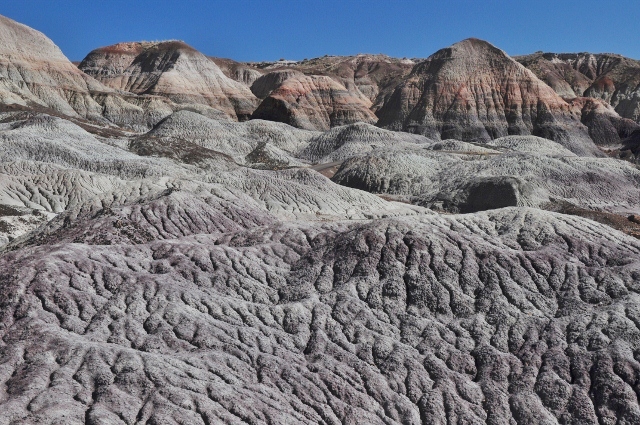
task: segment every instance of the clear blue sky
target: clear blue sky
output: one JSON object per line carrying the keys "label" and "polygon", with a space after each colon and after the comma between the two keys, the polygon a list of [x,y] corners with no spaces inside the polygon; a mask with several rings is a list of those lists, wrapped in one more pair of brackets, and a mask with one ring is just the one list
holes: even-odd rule
{"label": "clear blue sky", "polygon": [[223,0],[215,1],[193,0],[172,1],[68,0],[0,0],[0,13],[41,31],[51,38],[71,60],[81,60],[91,49],[123,41],[181,39],[206,54],[246,61],[311,58],[326,54],[343,55],[362,53],[382,53],[399,57],[426,57],[441,48],[468,37],[476,37],[489,41],[512,55],[530,53],[538,50],[561,52],[615,52],[640,60],[640,0],[387,0]]}

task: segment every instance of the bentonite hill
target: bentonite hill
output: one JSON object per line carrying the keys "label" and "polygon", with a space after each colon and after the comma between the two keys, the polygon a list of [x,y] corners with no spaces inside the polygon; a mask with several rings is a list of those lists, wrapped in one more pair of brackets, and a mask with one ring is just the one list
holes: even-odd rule
{"label": "bentonite hill", "polygon": [[97,424],[639,424],[640,410],[640,62],[614,54],[537,53],[514,58],[484,40],[466,39],[422,59],[399,59],[383,55],[327,56],[308,60],[249,63],[209,57],[181,41],[125,42],[93,50],[75,67],[45,34],[0,16],[0,425]]}

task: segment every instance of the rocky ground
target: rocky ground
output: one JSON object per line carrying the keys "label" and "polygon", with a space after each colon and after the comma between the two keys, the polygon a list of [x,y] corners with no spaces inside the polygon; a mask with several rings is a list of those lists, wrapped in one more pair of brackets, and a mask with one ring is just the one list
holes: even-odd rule
{"label": "rocky ground", "polygon": [[[424,59],[394,59],[383,55],[331,56],[300,61],[243,63],[206,56],[180,41],[125,43],[95,49],[76,68],[44,34],[0,16],[0,406],[0,425],[71,424],[632,424],[640,422],[640,206],[640,128],[633,112],[634,61],[612,55],[535,55],[513,59],[489,43],[471,38]],[[595,89],[611,79],[616,88],[602,93]]]}

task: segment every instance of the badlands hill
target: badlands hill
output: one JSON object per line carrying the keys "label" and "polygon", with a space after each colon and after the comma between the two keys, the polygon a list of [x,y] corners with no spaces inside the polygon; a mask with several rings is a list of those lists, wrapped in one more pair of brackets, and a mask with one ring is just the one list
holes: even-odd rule
{"label": "badlands hill", "polygon": [[587,209],[612,212],[627,215],[634,212],[640,195],[640,171],[633,165],[614,159],[579,157],[557,143],[533,136],[507,136],[492,141],[485,145],[494,151],[475,152],[466,147],[433,150],[428,145],[421,149],[379,149],[351,158],[343,163],[332,180],[344,185],[377,193],[409,196],[414,203],[452,212],[475,212],[502,206],[533,206],[539,208],[550,208],[554,204],[568,203]]}
{"label": "badlands hill", "polygon": [[372,104],[372,108],[374,112],[384,103],[402,77],[406,76],[415,64],[414,60],[393,58],[385,55],[359,54],[352,56],[325,56],[286,64],[265,62],[253,64],[264,72],[269,72],[286,69],[296,70],[307,75],[324,75],[332,78],[349,90],[354,96],[369,100]]}
{"label": "badlands hill", "polygon": [[215,63],[201,53],[181,41],[167,41],[163,42],[122,43],[97,49],[89,53],[79,65],[79,69],[110,87],[138,94],[152,94],[166,97],[177,103],[203,104],[223,112],[232,119],[243,120],[248,118],[257,105],[257,100],[245,85],[227,77]]}
{"label": "badlands hill", "polygon": [[384,104],[393,89],[410,70],[414,62],[407,59],[397,59],[382,55],[369,55],[362,54],[354,56],[327,56],[290,63],[258,63],[253,65],[265,74],[251,84],[251,89],[260,99],[265,99],[256,112],[255,117],[285,122],[303,128],[319,130],[326,130],[333,127],[360,122],[376,123],[377,118],[372,114]]}
{"label": "badlands hill", "polygon": [[[382,55],[328,56],[308,60],[249,63],[208,57],[180,41],[122,43],[93,50],[79,65],[80,69],[109,87],[137,94],[152,94],[164,97],[178,104],[172,109],[189,108],[216,119],[243,120],[250,118],[283,122],[299,128],[324,131],[334,127],[361,122],[422,134],[434,139],[454,138],[469,141],[487,140],[509,134],[531,134],[558,140],[580,154],[591,155],[599,153],[589,139],[598,145],[618,147],[638,127],[630,87],[635,87],[636,62],[622,57],[599,55],[589,58],[547,60],[538,54],[518,59],[537,75],[528,72],[502,51],[481,40],[466,40],[423,60],[397,59]],[[597,89],[613,77],[619,88]],[[449,94],[440,97],[440,89]]]}
{"label": "badlands hill", "polygon": [[[283,122],[301,128],[312,130],[328,130],[333,127],[358,122],[375,123],[377,119],[373,112],[368,108],[368,103],[362,99],[354,96],[343,86],[327,76],[307,76],[301,73],[287,71],[286,78],[274,87],[253,113],[252,118]],[[271,73],[255,81],[254,86],[260,84],[262,79],[269,78]]]}
{"label": "badlands hill", "polygon": [[145,129],[173,111],[172,102],[165,98],[154,96],[137,96],[130,93],[120,92],[106,86],[82,72],[67,59],[53,42],[41,33],[5,17],[0,16],[0,78],[0,99],[3,109],[10,107],[18,107],[39,108],[54,113],[60,113],[73,118],[87,119],[107,126],[111,124],[134,129]]}
{"label": "badlands hill", "polygon": [[123,43],[93,51],[76,69],[45,35],[0,16],[0,413],[0,425],[245,424],[640,424],[639,386],[640,378],[640,172],[633,162],[640,153],[640,131],[631,116],[620,117],[614,97],[592,95],[586,83],[615,72],[596,60],[592,74],[571,62],[556,69],[553,79],[523,66],[486,42],[468,39],[421,61],[366,55],[249,64],[207,57],[180,42]]}
{"label": "badlands hill", "polygon": [[539,52],[534,54],[514,58],[532,71],[561,95],[567,97],[578,97],[583,96],[601,99],[613,106],[620,116],[640,122],[640,61],[613,54],[569,53],[560,54]]}
{"label": "badlands hill", "polygon": [[586,128],[580,125],[579,117],[561,97],[531,72],[515,61],[504,52],[488,43],[477,39],[468,39],[436,52],[426,60],[418,64],[396,89],[390,99],[377,113],[380,119],[378,125],[386,128],[422,134],[433,139],[453,138],[468,141],[484,141],[512,134],[527,135],[532,134],[558,141],[577,153],[592,154],[598,151],[588,136]]}
{"label": "badlands hill", "polygon": [[223,72],[226,76],[234,80],[242,83],[250,87],[252,83],[263,75],[262,71],[248,64],[235,61],[231,59],[223,58],[209,57]]}

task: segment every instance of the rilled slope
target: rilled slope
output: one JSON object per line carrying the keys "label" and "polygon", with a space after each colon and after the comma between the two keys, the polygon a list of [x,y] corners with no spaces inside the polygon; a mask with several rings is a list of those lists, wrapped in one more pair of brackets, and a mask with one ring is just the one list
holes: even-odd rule
{"label": "rilled slope", "polygon": [[[432,141],[422,135],[394,132],[362,121],[319,133],[268,121],[230,122],[237,109],[224,114],[199,101],[213,99],[203,92],[199,54],[178,43],[121,45],[97,55],[113,84],[124,84],[141,91],[177,88],[182,74],[186,106],[157,122],[151,131],[141,134],[22,109],[0,113],[0,425],[63,425],[358,424],[640,424],[640,241],[592,220],[531,208],[552,206],[631,223],[640,236],[640,170],[625,161],[576,156],[589,148],[580,137],[581,120],[588,123],[592,138],[630,133],[629,148],[638,147],[639,133],[602,101],[586,97],[559,104],[546,86],[494,48],[472,40],[416,67],[437,67],[434,85],[425,84],[446,100],[452,86],[461,88],[445,119],[461,118],[459,129],[492,137]],[[325,57],[326,77],[309,77],[292,70],[258,79],[269,100],[280,94],[289,117],[324,128],[358,117],[367,80],[384,92],[375,63]],[[37,93],[40,101],[71,93],[68,106],[83,96],[60,90],[56,78],[42,90],[15,77],[4,85],[7,98]],[[3,47],[20,54],[21,73],[43,60],[43,81],[59,73],[46,57],[27,60],[36,33],[25,30],[26,51],[17,39]],[[161,99],[118,91],[83,76],[106,91],[87,93],[103,108],[118,99]],[[530,135],[498,136],[507,122],[507,134],[522,128],[558,136],[560,143]],[[501,72],[474,75],[474,62]],[[315,171],[337,168],[336,184]],[[143,65],[163,72],[126,73]],[[447,211],[441,215],[407,201]],[[105,109],[94,120],[107,124]],[[228,62],[227,74],[243,66]],[[245,84],[253,76],[236,74]],[[322,162],[311,168],[302,161]]]}
{"label": "rilled slope", "polygon": [[176,41],[164,42],[122,43],[97,49],[89,53],[79,66],[81,70],[110,87],[128,91],[139,94],[152,94],[165,96],[175,102],[206,105],[222,111],[231,118],[243,120],[249,117],[257,105],[257,100],[246,86],[226,76],[214,62],[185,43]]}
{"label": "rilled slope", "polygon": [[[230,157],[192,142],[186,146],[197,148],[191,155],[179,141],[185,138],[190,139],[189,134],[179,137],[164,137],[180,131],[180,123],[190,123],[179,118],[180,114],[191,114],[212,125],[219,122],[182,110],[171,125],[164,128],[169,134],[148,137],[152,141],[169,142],[155,148],[139,138],[131,140],[98,139],[67,120],[41,115],[0,125],[0,243],[6,243],[8,237],[14,238],[40,224],[47,215],[80,208],[95,211],[97,207],[115,207],[147,194],[177,189],[199,194],[215,194],[226,199],[230,196],[243,199],[250,209],[257,209],[267,215],[271,213],[290,219],[299,217],[324,218],[368,218],[400,214],[413,214],[418,208],[385,202],[376,196],[337,185],[311,170],[292,170],[275,173],[239,168]],[[238,155],[242,159],[260,144],[259,140],[268,140],[276,147],[296,149],[300,141],[295,138],[296,133],[309,133],[278,123],[254,121],[248,123],[227,123],[238,127],[218,127],[219,137],[238,142],[251,133],[245,152]],[[216,134],[205,133],[215,141]],[[134,152],[155,157],[139,156]]]}
{"label": "rilled slope", "polygon": [[441,50],[415,66],[403,83],[398,86],[390,99],[377,113],[380,127],[417,133],[435,139],[457,139],[467,141],[484,141],[508,135],[536,135],[558,141],[580,155],[597,155],[597,149],[587,134],[586,128],[580,124],[579,117],[564,100],[532,73],[500,50],[488,43],[477,39],[468,39]]}
{"label": "rilled slope", "polygon": [[637,277],[640,272],[640,245],[633,239],[587,220],[531,210],[508,209],[488,214],[386,220],[352,225],[271,225],[223,235],[205,235],[133,245],[95,246],[64,244],[53,247],[27,248],[1,256],[2,284],[2,378],[11,392],[3,405],[2,423],[64,420],[65,424],[168,423],[369,423],[373,424],[470,423],[553,423],[568,420],[597,425],[599,418],[630,423],[640,420],[635,393],[638,365],[632,353],[639,350]]}

